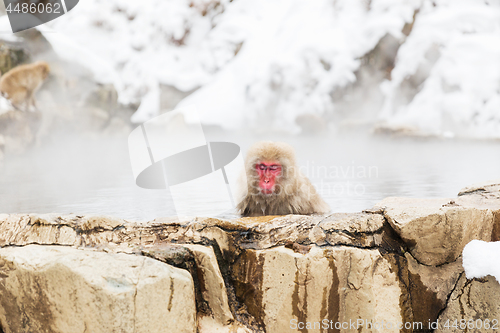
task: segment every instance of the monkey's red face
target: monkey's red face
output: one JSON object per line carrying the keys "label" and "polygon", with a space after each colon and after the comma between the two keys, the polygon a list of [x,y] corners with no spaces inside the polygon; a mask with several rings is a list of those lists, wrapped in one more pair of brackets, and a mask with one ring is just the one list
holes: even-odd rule
{"label": "monkey's red face", "polygon": [[275,161],[262,161],[256,165],[256,169],[259,176],[259,186],[263,194],[271,194],[275,191],[276,179],[281,176],[282,168],[281,164]]}

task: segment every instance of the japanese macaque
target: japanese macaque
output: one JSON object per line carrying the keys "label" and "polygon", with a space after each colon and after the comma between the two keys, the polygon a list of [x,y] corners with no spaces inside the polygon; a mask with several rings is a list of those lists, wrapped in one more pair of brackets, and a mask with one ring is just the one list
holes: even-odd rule
{"label": "japanese macaque", "polygon": [[43,61],[38,61],[34,63],[17,66],[3,75],[0,80],[0,93],[11,102],[14,107],[19,110],[26,111],[30,110],[32,111],[37,110],[36,104],[34,96],[37,91],[48,76],[50,71],[49,65]]}
{"label": "japanese macaque", "polygon": [[249,149],[245,163],[248,192],[237,206],[239,213],[245,216],[300,214],[326,213],[330,210],[328,206],[320,196],[307,178],[301,174],[296,165],[294,150],[289,144],[274,142],[258,142]]}

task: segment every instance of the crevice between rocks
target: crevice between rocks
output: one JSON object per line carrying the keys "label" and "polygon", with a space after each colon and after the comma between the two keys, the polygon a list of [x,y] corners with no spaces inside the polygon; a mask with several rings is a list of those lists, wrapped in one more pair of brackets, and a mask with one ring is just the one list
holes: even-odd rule
{"label": "crevice between rocks", "polygon": [[133,312],[133,322],[134,332],[137,332],[136,321],[137,300],[138,288],[141,278],[141,273],[143,268],[145,264],[145,258],[143,258],[141,266],[139,270],[138,278],[136,283],[135,284],[135,288],[133,298],[133,307],[134,305]]}
{"label": "crevice between rocks", "polygon": [[140,250],[142,255],[181,269],[187,270],[192,277],[194,286],[195,301],[197,313],[200,313],[206,315],[212,315],[212,312],[206,300],[203,299],[203,279],[193,254],[192,251],[187,248],[182,246],[182,244],[175,244],[179,246],[172,246],[164,245],[154,249],[149,250],[145,249]]}
{"label": "crevice between rocks", "polygon": [[[466,272],[461,272],[458,277],[453,287],[447,296],[446,300],[445,305],[439,312],[437,316],[437,318],[441,317],[441,316],[448,307],[451,297],[456,289],[462,277],[465,273]],[[468,281],[466,281],[466,283],[464,286],[464,287],[467,285]],[[462,292],[463,294],[463,289]]]}
{"label": "crevice between rocks", "polygon": [[[414,244],[409,244],[410,242],[403,240],[401,237],[388,221],[388,217],[387,217],[385,209],[382,209],[382,216],[384,217],[385,223],[384,223],[391,231],[391,238],[397,243],[401,244],[401,248],[402,254],[407,253],[420,265],[428,267],[441,267],[450,264],[454,262],[460,258],[459,256],[453,260],[444,262],[440,264],[434,265],[426,264],[417,259],[412,253],[411,250]],[[443,218],[447,218],[446,213]]]}
{"label": "crevice between rocks", "polygon": [[[262,258],[249,251],[244,251],[231,259],[233,268],[223,279],[229,283],[226,286],[228,292],[228,296],[230,308],[236,320],[245,325],[257,333],[264,333],[265,331],[263,324],[258,318],[262,318],[263,306],[262,298],[263,272],[262,268],[263,264]],[[249,268],[251,281],[239,282],[235,278],[242,270],[238,271],[238,263],[242,261],[249,263],[255,263],[255,265]],[[254,302],[251,305],[239,300],[250,293],[254,296],[249,298]],[[246,288],[245,292],[242,295],[242,287],[248,282],[252,283],[256,288],[250,289]],[[249,260],[245,260],[247,256],[256,256]]]}

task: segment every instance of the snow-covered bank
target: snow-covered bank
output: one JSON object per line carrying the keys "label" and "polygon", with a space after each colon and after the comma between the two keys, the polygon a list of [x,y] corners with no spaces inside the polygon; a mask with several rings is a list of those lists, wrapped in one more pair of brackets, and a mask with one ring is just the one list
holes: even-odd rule
{"label": "snow-covered bank", "polygon": [[[399,50],[395,67],[392,73],[392,81],[384,83],[383,87],[386,97],[386,103],[381,115],[389,124],[397,126],[414,126],[423,131],[434,134],[438,134],[446,132],[450,135],[485,138],[492,137],[500,138],[500,2],[452,0],[448,1],[437,1],[438,6],[433,6],[430,1],[424,1],[411,34]],[[411,90],[407,87],[413,84],[417,84]]]}
{"label": "snow-covered bank", "polygon": [[[157,96],[158,84],[170,85],[184,91],[200,88],[182,101],[182,105],[199,104],[203,122],[228,128],[255,127],[299,132],[295,121],[299,115],[309,114],[335,127],[350,114],[340,114],[333,96],[347,86],[355,86],[363,56],[370,52],[385,35],[390,34],[401,44],[388,80],[374,82],[379,88],[384,102],[381,108],[374,104],[370,118],[390,128],[407,127],[435,135],[500,138],[500,1],[446,0],[375,0],[301,1],[297,0],[173,1],[150,0],[143,2],[124,0],[85,0],[66,15],[51,23],[52,27],[111,63],[121,82],[118,88],[121,103],[136,103],[145,97]],[[151,117],[157,111],[143,107],[136,119]],[[415,21],[407,36],[401,32],[413,22],[415,14]]]}

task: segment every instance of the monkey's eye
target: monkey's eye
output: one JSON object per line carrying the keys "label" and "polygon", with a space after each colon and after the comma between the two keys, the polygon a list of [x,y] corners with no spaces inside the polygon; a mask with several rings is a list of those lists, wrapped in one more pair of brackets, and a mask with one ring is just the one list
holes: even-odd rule
{"label": "monkey's eye", "polygon": [[256,165],[256,169],[262,171],[267,171],[267,170],[275,172],[276,171],[281,171],[281,165],[277,164],[269,165],[267,165],[263,163],[262,164],[258,164]]}

